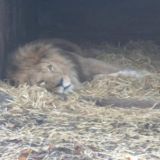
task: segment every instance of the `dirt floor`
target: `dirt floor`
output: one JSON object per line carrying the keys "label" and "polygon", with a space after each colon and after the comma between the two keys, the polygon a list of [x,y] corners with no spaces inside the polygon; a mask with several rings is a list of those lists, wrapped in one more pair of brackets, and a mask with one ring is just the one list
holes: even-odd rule
{"label": "dirt floor", "polygon": [[[140,73],[140,77],[109,76],[103,75],[99,75],[91,82],[84,83],[84,87],[80,90],[68,96],[61,96],[49,93],[45,89],[35,86],[22,85],[17,88],[8,85],[2,82],[0,84],[0,159],[3,160],[159,160],[160,158],[160,62],[160,47],[151,42],[131,42],[124,46],[115,46],[104,44],[94,47],[89,47],[84,49],[84,53],[89,54],[92,52],[97,58],[121,67],[135,69]],[[121,99],[129,99],[136,100],[140,102],[145,100],[143,107],[129,103],[126,106],[118,101]],[[109,102],[114,96],[118,103]]]}

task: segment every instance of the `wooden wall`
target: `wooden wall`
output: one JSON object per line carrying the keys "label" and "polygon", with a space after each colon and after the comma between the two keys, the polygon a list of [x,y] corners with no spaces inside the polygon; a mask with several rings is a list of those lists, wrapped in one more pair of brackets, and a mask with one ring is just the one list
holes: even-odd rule
{"label": "wooden wall", "polygon": [[0,78],[3,78],[4,75],[8,57],[10,52],[20,45],[26,42],[36,38],[36,10],[32,0],[22,1],[24,0],[0,0]]}
{"label": "wooden wall", "polygon": [[0,76],[2,77],[3,72],[4,68],[4,60],[6,49],[6,45],[8,44],[6,44],[8,37],[9,32],[8,19],[8,4],[6,0],[0,0]]}
{"label": "wooden wall", "polygon": [[131,40],[152,40],[160,42],[160,5],[160,0],[40,0],[37,4],[38,8],[39,20],[39,35],[43,37],[60,37],[73,40],[92,41],[106,41],[116,43],[122,42],[121,43]]}

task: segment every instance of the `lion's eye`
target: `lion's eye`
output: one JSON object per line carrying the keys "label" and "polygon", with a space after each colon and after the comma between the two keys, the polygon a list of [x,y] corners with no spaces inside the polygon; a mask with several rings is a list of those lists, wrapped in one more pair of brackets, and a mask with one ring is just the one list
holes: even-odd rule
{"label": "lion's eye", "polygon": [[45,86],[46,84],[46,82],[42,80],[38,82],[38,85],[41,86]]}
{"label": "lion's eye", "polygon": [[53,72],[54,70],[54,69],[53,65],[48,65],[47,67],[50,72]]}

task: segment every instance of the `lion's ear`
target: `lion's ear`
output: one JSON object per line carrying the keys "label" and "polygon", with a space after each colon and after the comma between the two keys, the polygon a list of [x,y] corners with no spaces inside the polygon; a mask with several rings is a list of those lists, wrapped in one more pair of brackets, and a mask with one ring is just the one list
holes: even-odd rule
{"label": "lion's ear", "polygon": [[55,70],[54,66],[50,64],[50,65],[47,66],[47,67],[50,72],[54,72]]}

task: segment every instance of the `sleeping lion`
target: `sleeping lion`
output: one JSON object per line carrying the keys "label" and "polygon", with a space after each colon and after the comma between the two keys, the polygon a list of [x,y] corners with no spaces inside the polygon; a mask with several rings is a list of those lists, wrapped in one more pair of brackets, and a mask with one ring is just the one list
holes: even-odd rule
{"label": "sleeping lion", "polygon": [[13,54],[9,62],[9,67],[7,70],[7,74],[6,78],[12,81],[17,84],[27,83],[31,85],[36,84],[44,87],[48,90],[53,92],[62,93],[66,94],[81,87],[82,82],[92,80],[95,75],[100,74],[109,74],[114,73],[119,71],[119,69],[115,67],[98,60],[91,58],[87,58],[80,56],[81,49],[77,45],[67,41],[59,39],[53,39],[51,40],[39,40],[31,42],[23,46],[18,48]]}
{"label": "sleeping lion", "polygon": [[[100,61],[93,58],[88,58],[80,56],[82,52],[79,46],[70,42],[64,40],[58,39],[54,39],[50,40],[39,40],[31,42],[19,48],[14,52],[10,58],[9,65],[7,69],[6,78],[10,81],[17,85],[20,84],[26,83],[30,85],[38,85],[43,87],[47,89],[48,91],[53,92],[60,94],[65,95],[75,90],[79,89],[84,81],[89,81],[93,79],[95,75],[102,74],[107,74],[118,75],[120,74],[126,76],[141,76],[136,71],[132,70],[122,70],[113,66]],[[120,107],[134,107],[132,106],[139,107],[154,107],[152,106],[160,107],[160,102],[157,102],[149,100],[125,99],[121,99],[115,97],[111,98],[107,98],[98,105],[110,105]]]}

